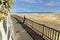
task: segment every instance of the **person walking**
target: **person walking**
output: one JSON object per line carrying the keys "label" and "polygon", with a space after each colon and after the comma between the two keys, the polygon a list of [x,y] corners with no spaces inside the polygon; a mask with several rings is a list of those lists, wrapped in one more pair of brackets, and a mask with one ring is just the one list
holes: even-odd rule
{"label": "person walking", "polygon": [[23,24],[24,24],[26,19],[24,15],[23,20]]}

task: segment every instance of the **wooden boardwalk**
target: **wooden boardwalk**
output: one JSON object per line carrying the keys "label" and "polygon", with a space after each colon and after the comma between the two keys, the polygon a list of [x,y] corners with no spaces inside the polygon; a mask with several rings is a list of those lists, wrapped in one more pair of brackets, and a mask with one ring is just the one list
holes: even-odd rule
{"label": "wooden boardwalk", "polygon": [[14,36],[13,40],[45,40],[43,38],[31,29],[26,25],[24,24],[21,23],[23,22],[20,22],[17,18],[13,18],[12,16],[13,25],[14,31]]}

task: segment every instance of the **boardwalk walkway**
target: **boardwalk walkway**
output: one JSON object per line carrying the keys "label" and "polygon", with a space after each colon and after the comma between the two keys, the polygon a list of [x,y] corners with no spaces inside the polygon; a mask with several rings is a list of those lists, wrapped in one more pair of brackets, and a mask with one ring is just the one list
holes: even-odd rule
{"label": "boardwalk walkway", "polygon": [[43,38],[31,29],[26,25],[19,21],[17,18],[13,17],[12,18],[13,24],[14,28],[13,26],[14,30],[14,40],[45,40]]}

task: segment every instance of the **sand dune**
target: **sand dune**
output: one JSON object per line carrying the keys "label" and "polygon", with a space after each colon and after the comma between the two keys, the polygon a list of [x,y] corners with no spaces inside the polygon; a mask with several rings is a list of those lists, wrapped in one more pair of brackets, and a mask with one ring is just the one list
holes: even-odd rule
{"label": "sand dune", "polygon": [[39,23],[44,24],[48,26],[57,30],[60,30],[60,13],[46,13],[36,14],[38,13],[32,14],[34,13],[30,14],[28,14],[30,13],[26,14],[22,13],[24,14],[15,14],[23,17],[24,16],[29,19]]}
{"label": "sand dune", "polygon": [[45,22],[47,20],[56,20],[54,21],[58,20],[59,22],[60,18],[60,13],[56,13],[46,14],[39,14],[35,13],[37,14],[16,14],[23,17],[23,16],[27,16],[25,17],[32,19],[43,20],[44,18]]}

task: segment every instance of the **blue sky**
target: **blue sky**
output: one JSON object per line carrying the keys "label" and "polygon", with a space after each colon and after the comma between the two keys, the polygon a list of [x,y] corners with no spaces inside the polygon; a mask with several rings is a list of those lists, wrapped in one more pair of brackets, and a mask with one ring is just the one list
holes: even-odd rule
{"label": "blue sky", "polygon": [[60,0],[14,0],[14,2],[11,7],[11,11],[14,12],[60,12]]}

